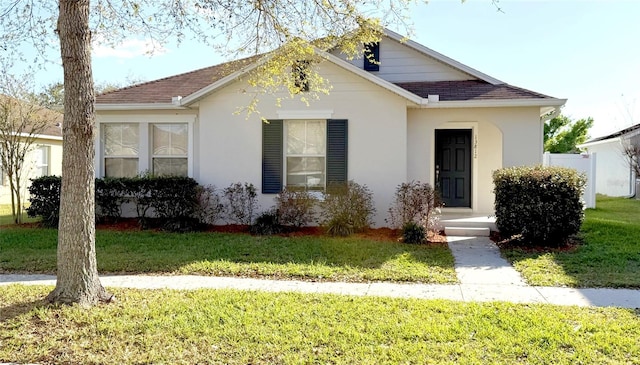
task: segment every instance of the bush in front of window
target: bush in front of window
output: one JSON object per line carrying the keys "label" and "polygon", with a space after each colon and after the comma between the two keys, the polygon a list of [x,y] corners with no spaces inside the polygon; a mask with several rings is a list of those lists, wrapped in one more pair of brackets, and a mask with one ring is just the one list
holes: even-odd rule
{"label": "bush in front of window", "polygon": [[281,225],[297,229],[311,224],[316,222],[316,210],[317,198],[309,192],[305,190],[298,190],[285,188],[275,197],[276,203],[276,209],[275,211],[278,216],[279,222]]}
{"label": "bush in front of window", "polygon": [[335,236],[347,236],[353,233],[361,232],[370,227],[375,210],[373,199],[373,195],[366,185],[362,185],[350,180],[347,184],[330,184],[324,194],[324,198],[321,204],[321,215],[322,225],[325,227],[327,234]]}
{"label": "bush in front of window", "polygon": [[388,211],[389,215],[388,221],[394,229],[402,229],[411,223],[422,226],[426,230],[434,230],[438,219],[439,208],[442,206],[440,199],[436,190],[432,188],[430,184],[413,181],[400,184],[396,189],[393,202]]}
{"label": "bush in front of window", "polygon": [[193,179],[188,177],[172,176],[165,177],[155,177],[149,178],[150,192],[150,205],[154,212],[154,216],[162,229],[173,232],[184,232],[193,231],[198,229],[199,223],[196,214],[198,204],[197,195],[197,191],[198,183]]}
{"label": "bush in front of window", "polygon": [[558,167],[549,167],[536,166],[504,168],[493,172],[495,200],[496,224],[503,237],[516,237],[524,244],[555,246],[565,244],[569,237],[579,231],[584,216],[582,200],[581,196],[586,183],[586,177],[573,169]]}
{"label": "bush in front of window", "polygon": [[122,216],[122,205],[128,202],[129,198],[126,193],[127,192],[127,188],[122,178],[104,178],[95,180],[95,200],[96,204],[95,209],[96,222],[118,221]]}
{"label": "bush in front of window", "polygon": [[60,195],[61,179],[59,176],[43,176],[31,180],[31,184],[29,188],[30,198],[30,206],[26,209],[29,217],[41,217],[41,223],[47,227],[57,227],[59,222]]}
{"label": "bush in front of window", "polygon": [[424,225],[411,221],[404,224],[402,228],[402,238],[403,242],[413,244],[420,244],[425,242],[427,238],[427,232]]}
{"label": "bush in front of window", "polygon": [[255,219],[255,223],[250,227],[250,233],[256,235],[272,235],[284,232],[279,220],[279,215],[275,209],[271,209],[271,210],[263,212]]}
{"label": "bush in front of window", "polygon": [[197,203],[195,215],[201,224],[208,225],[214,225],[222,218],[223,210],[222,198],[215,186],[211,185],[203,186],[199,185],[196,189],[196,197]]}
{"label": "bush in front of window", "polygon": [[253,219],[258,207],[257,198],[257,190],[253,184],[236,182],[223,190],[223,204],[224,216],[228,223],[251,226]]}
{"label": "bush in front of window", "polygon": [[[96,179],[95,185],[96,213],[96,221],[107,219],[115,220],[122,217],[122,210],[123,204],[130,202],[135,205],[138,221],[142,228],[159,227],[169,231],[189,231],[198,229],[202,225],[199,217],[198,184],[194,179],[186,177],[156,177],[147,175],[131,178],[114,178]],[[27,211],[30,217],[40,216],[44,226],[56,227],[59,221],[60,191],[61,177],[51,176],[45,176],[33,180],[30,189],[30,200],[31,204]]]}

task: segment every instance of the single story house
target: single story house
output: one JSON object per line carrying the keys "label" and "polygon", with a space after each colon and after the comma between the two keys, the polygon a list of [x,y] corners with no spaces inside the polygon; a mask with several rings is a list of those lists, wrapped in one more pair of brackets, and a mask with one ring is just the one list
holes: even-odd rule
{"label": "single story house", "polygon": [[617,197],[624,196],[630,197],[636,195],[636,174],[625,152],[625,148],[630,144],[634,144],[640,147],[640,124],[635,125],[608,135],[592,139],[578,146],[580,148],[590,153],[595,153],[597,166],[596,173],[596,193]]}
{"label": "single story house", "polygon": [[[35,139],[25,157],[25,161],[22,170],[22,177],[21,181],[23,202],[27,203],[29,196],[28,189],[30,185],[30,180],[41,176],[54,175],[60,176],[62,171],[62,134],[60,126],[62,121],[62,114],[51,112],[54,117],[50,125],[39,134],[37,134]],[[0,164],[0,205],[11,205],[11,192],[8,177]]]}
{"label": "single story house", "polygon": [[[30,180],[41,176],[54,175],[60,176],[62,172],[62,113],[55,111],[37,107],[37,117],[46,122],[46,126],[38,133],[31,136],[35,138],[27,152],[23,163],[20,183],[23,202],[28,204]],[[11,205],[11,190],[8,177],[2,166],[2,161],[0,161],[0,205]],[[28,135],[17,133],[12,136],[17,136],[19,141],[24,140]]]}
{"label": "single story house", "polygon": [[285,186],[297,186],[315,190],[324,189],[328,182],[351,180],[367,185],[373,193],[377,212],[375,223],[382,227],[398,184],[414,180],[436,185],[449,211],[477,214],[491,214],[494,210],[492,172],[502,167],[541,164],[543,149],[543,116],[558,110],[566,101],[510,85],[387,30],[381,41],[369,48],[376,61],[364,58],[350,60],[338,52],[321,52],[324,61],[317,65],[320,74],[330,81],[332,88],[329,94],[307,105],[286,98],[278,105],[276,98],[289,95],[261,95],[260,115],[237,114],[238,107],[249,105],[255,96],[243,76],[251,67],[233,71],[223,64],[132,86],[97,96],[96,176],[126,176],[144,172],[189,175],[201,183],[223,188],[234,182],[249,182],[260,188],[259,201],[263,210],[274,205],[274,196]]}

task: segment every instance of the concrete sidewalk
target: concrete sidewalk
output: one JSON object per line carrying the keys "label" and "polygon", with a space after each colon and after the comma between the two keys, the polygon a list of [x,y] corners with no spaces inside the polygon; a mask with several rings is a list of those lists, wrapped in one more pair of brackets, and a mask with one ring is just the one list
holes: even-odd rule
{"label": "concrete sidewalk", "polygon": [[[502,301],[520,303],[547,303],[559,305],[598,306],[612,306],[628,308],[640,308],[640,290],[599,288],[595,289],[583,289],[528,286],[506,260],[501,257],[498,248],[486,237],[448,237],[449,244],[456,261],[456,270],[460,283],[451,285],[409,284],[381,282],[361,283],[292,281],[228,277],[214,277],[189,275],[173,276],[118,275],[101,277],[102,284],[107,287],[114,287],[144,289],[159,289],[163,288],[183,290],[190,290],[202,288],[250,290],[277,292],[331,293],[344,295],[393,297],[427,299],[445,299],[470,302]],[[55,285],[55,276],[45,275],[5,275],[0,275],[0,285],[7,285],[17,283],[29,285]]]}

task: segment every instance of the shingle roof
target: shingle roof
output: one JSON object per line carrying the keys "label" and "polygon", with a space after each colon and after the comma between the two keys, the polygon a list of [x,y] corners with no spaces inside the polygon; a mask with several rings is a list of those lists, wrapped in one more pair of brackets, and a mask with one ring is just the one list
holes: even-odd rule
{"label": "shingle roof", "polygon": [[496,85],[480,80],[469,80],[465,81],[449,81],[427,82],[410,82],[396,83],[396,85],[421,97],[426,98],[430,95],[439,95],[439,101],[491,100],[512,99],[552,99],[552,97],[524,89],[506,84],[500,84]]}
{"label": "shingle roof", "polygon": [[632,126],[616,132],[611,134],[595,138],[588,141],[583,144],[588,144],[594,142],[606,140],[623,136],[627,134],[640,129],[640,124],[637,124]]}
{"label": "shingle roof", "polygon": [[157,103],[172,103],[172,97],[179,96],[187,96],[199,90],[204,88],[249,64],[256,59],[257,56],[252,57],[208,67],[185,73],[127,87],[102,94],[96,96],[96,104],[134,104]]}
{"label": "shingle roof", "polygon": [[[206,87],[254,61],[258,56],[226,63],[152,81],[127,87],[96,96],[96,104],[138,104],[171,103],[173,96],[187,96]],[[433,94],[439,95],[440,101],[491,100],[526,99],[553,99],[551,97],[507,84],[500,84],[496,85],[480,80],[469,80],[465,81],[411,82],[395,83],[400,87],[423,98]]]}

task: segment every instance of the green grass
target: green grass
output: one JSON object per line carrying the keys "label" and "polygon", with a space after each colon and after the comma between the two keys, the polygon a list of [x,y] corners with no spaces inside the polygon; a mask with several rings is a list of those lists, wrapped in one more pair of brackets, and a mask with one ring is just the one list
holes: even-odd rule
{"label": "green grass", "polygon": [[[430,283],[457,283],[451,252],[444,244],[411,245],[388,241],[378,241],[355,236],[346,238],[335,238],[318,236],[296,237],[262,237],[243,234],[203,233],[179,234],[149,231],[124,231],[98,230],[96,234],[96,247],[99,271],[103,273],[157,273],[221,275],[339,281],[406,281]],[[53,273],[56,265],[56,230],[50,229],[15,227],[0,230],[0,271],[12,272]]]}
{"label": "green grass", "polygon": [[294,364],[307,363],[330,364],[552,364],[640,364],[640,313],[625,309],[562,307],[547,305],[520,305],[505,303],[472,303],[310,294],[249,292],[226,290],[171,291],[115,290],[118,302],[86,309],[76,306],[46,306],[40,300],[51,287],[0,286],[0,362],[37,363],[128,364],[153,363],[180,364]]}
{"label": "green grass", "polygon": [[[11,205],[0,205],[0,226],[13,224],[13,221],[11,213]],[[28,217],[26,212],[23,212],[22,216],[23,220],[24,223],[28,223],[35,222],[39,220],[38,218],[30,218]]]}
{"label": "green grass", "polygon": [[597,209],[588,209],[581,231],[581,236],[584,242],[573,250],[566,252],[527,252],[520,249],[502,249],[503,253],[523,275],[531,285],[583,287],[617,287],[640,288],[640,200],[598,196]]}

